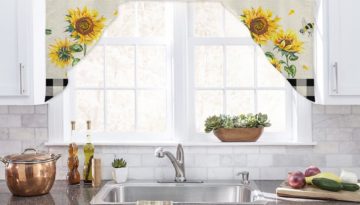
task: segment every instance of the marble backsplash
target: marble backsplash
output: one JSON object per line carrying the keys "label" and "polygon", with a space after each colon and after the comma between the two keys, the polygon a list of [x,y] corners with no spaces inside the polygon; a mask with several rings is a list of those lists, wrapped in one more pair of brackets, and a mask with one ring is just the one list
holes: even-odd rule
{"label": "marble backsplash", "polygon": [[[282,179],[286,176],[288,171],[301,170],[310,164],[314,164],[327,171],[340,172],[341,167],[356,172],[360,177],[360,106],[331,106],[313,105],[313,139],[317,142],[317,146],[248,146],[204,147],[185,147],[186,173],[188,178],[205,179],[235,179],[237,172],[244,170],[250,171],[252,179]],[[55,153],[62,153],[63,157],[57,162],[57,179],[65,179],[67,168],[67,147],[46,147],[41,145],[48,140],[47,123],[47,105],[37,106],[0,106],[0,155],[19,152],[25,148],[36,146]],[[142,146],[97,146],[96,151],[96,156],[102,159],[103,167],[102,171],[104,179],[111,179],[111,162],[114,157],[122,157],[128,161],[129,177],[135,179],[174,178],[174,172],[169,160],[155,158],[153,153],[156,147]],[[4,171],[0,171],[0,179],[4,179]],[[80,165],[83,161],[83,156],[80,152]],[[176,151],[174,147],[166,147],[172,151]],[[0,169],[4,169],[2,163]]]}

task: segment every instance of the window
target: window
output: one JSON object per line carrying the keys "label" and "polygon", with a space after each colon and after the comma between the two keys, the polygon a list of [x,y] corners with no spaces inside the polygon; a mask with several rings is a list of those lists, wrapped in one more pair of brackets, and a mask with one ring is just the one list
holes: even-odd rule
{"label": "window", "polygon": [[233,115],[241,113],[267,113],[273,125],[265,130],[268,132],[267,139],[272,135],[281,133],[284,140],[285,136],[291,136],[291,119],[292,115],[291,104],[291,89],[284,78],[280,76],[277,72],[267,60],[262,51],[253,41],[248,30],[237,18],[224,8],[221,3],[191,3],[189,14],[191,20],[190,28],[189,43],[190,68],[193,72],[191,83],[193,83],[191,87],[194,105],[195,121],[195,129],[198,133],[204,131],[204,121],[210,115],[223,113]]}
{"label": "window", "polygon": [[122,4],[119,9],[119,16],[107,30],[99,43],[76,68],[69,72],[70,83],[68,91],[64,95],[61,105],[66,112],[61,129],[68,130],[69,121],[74,118],[78,123],[78,130],[85,130],[85,120],[93,120],[94,140],[118,141],[135,140],[168,140],[174,137],[181,140],[192,139],[214,139],[204,137],[203,127],[204,121],[209,115],[226,113],[231,114],[262,112],[269,115],[272,124],[261,139],[265,141],[296,141],[294,128],[299,129],[296,123],[296,112],[291,88],[266,59],[261,49],[253,42],[248,31],[242,23],[218,2],[203,2],[199,3],[138,1]]}
{"label": "window", "polygon": [[70,74],[73,83],[70,96],[70,104],[74,106],[72,116],[80,125],[79,130],[85,130],[85,120],[92,120],[94,132],[113,134],[122,133],[127,135],[137,133],[151,133],[164,134],[170,131],[172,115],[171,110],[171,73],[172,69],[171,62],[171,29],[172,9],[171,4],[147,2],[130,2],[119,6],[119,16],[107,30],[97,46],[89,54]]}

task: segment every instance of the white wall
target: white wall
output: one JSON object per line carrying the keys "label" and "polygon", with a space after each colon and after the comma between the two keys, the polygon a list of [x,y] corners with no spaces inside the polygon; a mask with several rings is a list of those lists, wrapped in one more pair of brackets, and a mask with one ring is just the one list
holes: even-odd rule
{"label": "white wall", "polygon": [[[253,179],[285,179],[288,171],[302,170],[307,166],[313,164],[318,166],[323,170],[339,172],[342,167],[356,172],[360,177],[360,106],[329,106],[313,105],[313,136],[318,145],[314,146],[240,146],[218,147],[185,147],[186,174],[188,178],[209,179],[234,179],[237,171],[249,170]],[[47,106],[41,105],[39,106],[0,106],[0,155],[16,153],[30,146],[37,146],[41,149],[45,149],[55,153],[62,153],[63,157],[57,162],[57,179],[65,179],[67,167],[67,147],[55,147],[47,148],[40,144],[47,141]],[[130,178],[142,179],[165,178],[174,178],[174,172],[172,166],[168,160],[155,158],[153,154],[156,147],[119,147],[110,146],[106,147],[96,147],[96,157],[102,158],[103,168],[103,178],[111,179],[111,162],[114,157],[123,157],[128,161]],[[0,179],[4,179],[4,171],[0,171]],[[80,164],[83,164],[83,156],[80,151]],[[174,147],[169,147],[170,151],[175,151]],[[3,164],[0,168],[3,169]]]}

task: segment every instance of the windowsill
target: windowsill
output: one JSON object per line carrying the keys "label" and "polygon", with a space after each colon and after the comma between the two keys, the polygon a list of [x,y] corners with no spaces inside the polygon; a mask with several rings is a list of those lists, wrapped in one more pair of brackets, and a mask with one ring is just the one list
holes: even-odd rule
{"label": "windowsill", "polygon": [[[143,147],[166,146],[175,146],[179,143],[186,147],[200,147],[223,146],[277,146],[314,146],[318,144],[315,142],[260,142],[205,142],[186,142],[164,141],[158,141],[160,142],[152,141],[153,142],[145,141],[135,141],[113,142],[109,142],[103,141],[105,142],[92,142],[96,146],[136,146]],[[60,146],[68,146],[70,142],[48,142],[44,144],[49,147]],[[77,142],[78,145],[81,146],[85,144],[84,142]]]}

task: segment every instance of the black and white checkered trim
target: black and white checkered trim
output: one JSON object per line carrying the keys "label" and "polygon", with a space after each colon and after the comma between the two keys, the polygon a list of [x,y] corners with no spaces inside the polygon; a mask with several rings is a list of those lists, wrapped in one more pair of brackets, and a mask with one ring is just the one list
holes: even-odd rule
{"label": "black and white checkered trim", "polygon": [[314,79],[287,79],[291,86],[306,98],[311,101],[314,102],[315,102],[315,94]]}
{"label": "black and white checkered trim", "polygon": [[68,79],[46,79],[46,91],[45,102],[51,99],[55,96],[60,93],[65,89],[68,84]]}
{"label": "black and white checkered trim", "polygon": [[[287,79],[291,86],[306,98],[311,101],[315,103],[315,96],[314,79]],[[51,99],[55,96],[60,93],[65,89],[68,84],[68,79],[46,79],[46,91],[45,102]]]}

